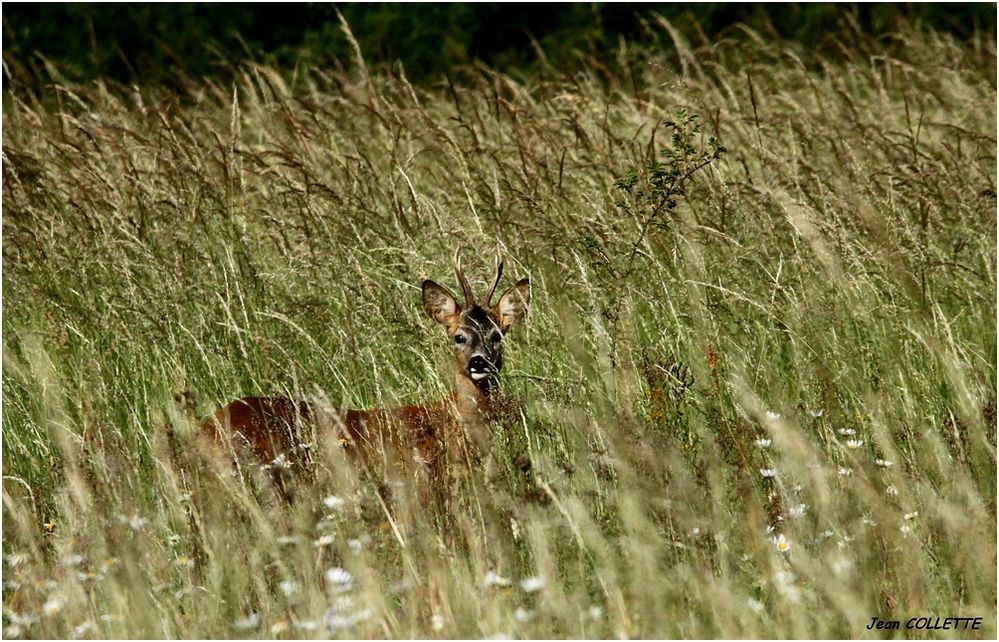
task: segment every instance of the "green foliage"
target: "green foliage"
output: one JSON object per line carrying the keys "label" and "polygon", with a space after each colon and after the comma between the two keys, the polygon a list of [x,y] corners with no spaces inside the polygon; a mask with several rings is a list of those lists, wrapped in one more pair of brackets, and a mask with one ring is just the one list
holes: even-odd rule
{"label": "green foliage", "polygon": [[[548,68],[520,82],[500,72],[456,73],[445,88],[424,89],[397,72],[238,66],[230,83],[203,81],[122,90],[106,83],[9,84],[3,115],[3,508],[5,637],[491,637],[862,637],[872,616],[982,615],[982,639],[995,636],[996,144],[995,49],[989,37],[964,40],[905,22],[886,40],[847,26],[828,35],[829,48],[812,50],[751,30],[699,45],[657,22],[651,35],[671,48],[621,44],[617,63],[581,59],[574,74]],[[464,271],[481,288],[498,243],[507,250],[507,278],[530,276],[534,293],[529,317],[510,335],[502,386],[513,401],[496,430],[503,476],[490,488],[476,470],[457,469],[445,519],[401,505],[387,512],[374,489],[340,464],[337,446],[317,448],[315,478],[292,508],[272,504],[255,468],[213,470],[190,434],[198,418],[240,395],[284,393],[356,408],[438,400],[449,390],[449,347],[420,309],[420,280],[451,281],[450,256],[456,243],[468,248]]]}
{"label": "green foliage", "polygon": [[288,67],[299,65],[353,64],[353,52],[341,29],[338,9],[348,21],[369,64],[393,65],[400,61],[411,79],[435,81],[458,66],[479,60],[504,72],[529,71],[539,66],[536,44],[545,52],[546,62],[566,71],[577,69],[580,56],[599,62],[615,58],[621,38],[654,46],[671,46],[651,27],[661,15],[675,24],[689,40],[716,39],[740,24],[837,53],[831,35],[844,24],[874,37],[895,29],[899,20],[916,21],[966,39],[979,31],[995,34],[995,13],[987,3],[950,5],[945,10],[934,4],[837,5],[833,4],[767,5],[708,3],[689,5],[672,3],[628,4],[606,3],[544,4],[458,3],[446,4],[350,3],[337,6],[327,3],[263,4],[232,6],[193,3],[151,4],[24,3],[9,6],[4,13],[4,59],[19,82],[44,83],[50,78],[42,59],[57,66],[60,76],[76,81],[100,78],[128,84],[178,83],[190,76],[231,81],[235,62],[251,59]]}
{"label": "green foliage", "polygon": [[628,275],[632,271],[637,252],[652,225],[664,227],[669,223],[662,220],[662,215],[667,215],[677,208],[678,199],[684,195],[686,186],[696,173],[721,157],[726,150],[712,135],[702,144],[696,139],[701,132],[699,116],[688,113],[681,107],[676,114],[676,121],[667,121],[663,126],[670,134],[670,144],[659,150],[659,157],[647,162],[640,175],[636,170],[630,170],[614,183],[626,196],[626,200],[616,203],[629,217],[642,216],[636,210],[644,211],[644,220],[639,237],[632,243],[625,268],[614,273]]}

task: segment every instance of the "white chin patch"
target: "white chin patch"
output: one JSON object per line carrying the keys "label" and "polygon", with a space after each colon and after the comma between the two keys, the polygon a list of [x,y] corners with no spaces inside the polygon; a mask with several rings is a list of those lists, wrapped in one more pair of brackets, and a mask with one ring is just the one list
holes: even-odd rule
{"label": "white chin patch", "polygon": [[482,372],[477,372],[475,373],[470,373],[473,380],[480,380],[486,377],[488,373]]}

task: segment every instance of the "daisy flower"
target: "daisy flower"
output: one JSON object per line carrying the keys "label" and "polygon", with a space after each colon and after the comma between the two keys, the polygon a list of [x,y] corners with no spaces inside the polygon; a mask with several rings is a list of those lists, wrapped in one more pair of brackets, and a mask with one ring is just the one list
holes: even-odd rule
{"label": "daisy flower", "polygon": [[325,507],[331,510],[342,508],[346,503],[344,499],[338,496],[332,495],[324,498],[323,503]]}
{"label": "daisy flower", "polygon": [[522,607],[518,607],[514,614],[514,618],[519,622],[523,623],[528,622],[533,619],[535,615],[535,611],[530,611]]}
{"label": "daisy flower", "polygon": [[537,592],[545,586],[545,579],[541,576],[534,576],[523,579],[520,583],[521,589],[529,593]]}
{"label": "daisy flower", "polygon": [[510,580],[501,576],[493,571],[488,571],[483,580],[483,585],[487,588],[495,586],[507,586],[510,584]]}
{"label": "daisy flower", "polygon": [[325,578],[335,592],[340,593],[346,592],[351,590],[353,586],[353,576],[347,571],[339,567],[334,567],[326,570]]}
{"label": "daisy flower", "polygon": [[237,629],[244,630],[254,629],[258,627],[262,618],[259,613],[249,613],[246,617],[238,619],[233,622],[233,626]]}

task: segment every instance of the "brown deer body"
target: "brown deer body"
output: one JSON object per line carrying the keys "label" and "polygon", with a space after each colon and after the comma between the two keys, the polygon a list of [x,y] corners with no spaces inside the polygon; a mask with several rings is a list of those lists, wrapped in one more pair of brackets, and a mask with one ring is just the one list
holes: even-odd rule
{"label": "brown deer body", "polygon": [[453,391],[449,398],[427,405],[412,405],[388,409],[356,410],[331,409],[325,404],[282,397],[245,397],[223,407],[202,424],[202,433],[238,460],[250,459],[273,468],[307,469],[316,443],[342,446],[348,461],[364,473],[380,478],[413,479],[429,487],[444,485],[448,466],[461,460],[471,466],[491,460],[491,423],[495,415],[499,371],[502,367],[503,336],[508,329],[525,315],[531,297],[529,279],[522,279],[504,293],[494,307],[490,301],[502,275],[502,259],[497,255],[496,272],[492,285],[481,300],[475,297],[461,269],[458,251],[454,254],[454,267],[466,301],[462,305],[448,290],[428,279],[422,285],[424,308],[431,317],[445,327],[454,348],[455,370]]}

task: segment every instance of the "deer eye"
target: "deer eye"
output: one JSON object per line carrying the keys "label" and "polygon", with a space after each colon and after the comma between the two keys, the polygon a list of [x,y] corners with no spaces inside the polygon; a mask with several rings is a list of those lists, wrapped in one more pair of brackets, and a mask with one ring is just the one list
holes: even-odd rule
{"label": "deer eye", "polygon": [[491,334],[490,339],[494,345],[498,343],[502,340],[502,336],[500,332],[496,331],[495,331]]}
{"label": "deer eye", "polygon": [[462,335],[460,334],[456,334],[454,338],[456,344],[461,345],[465,343],[466,342],[466,338]]}

